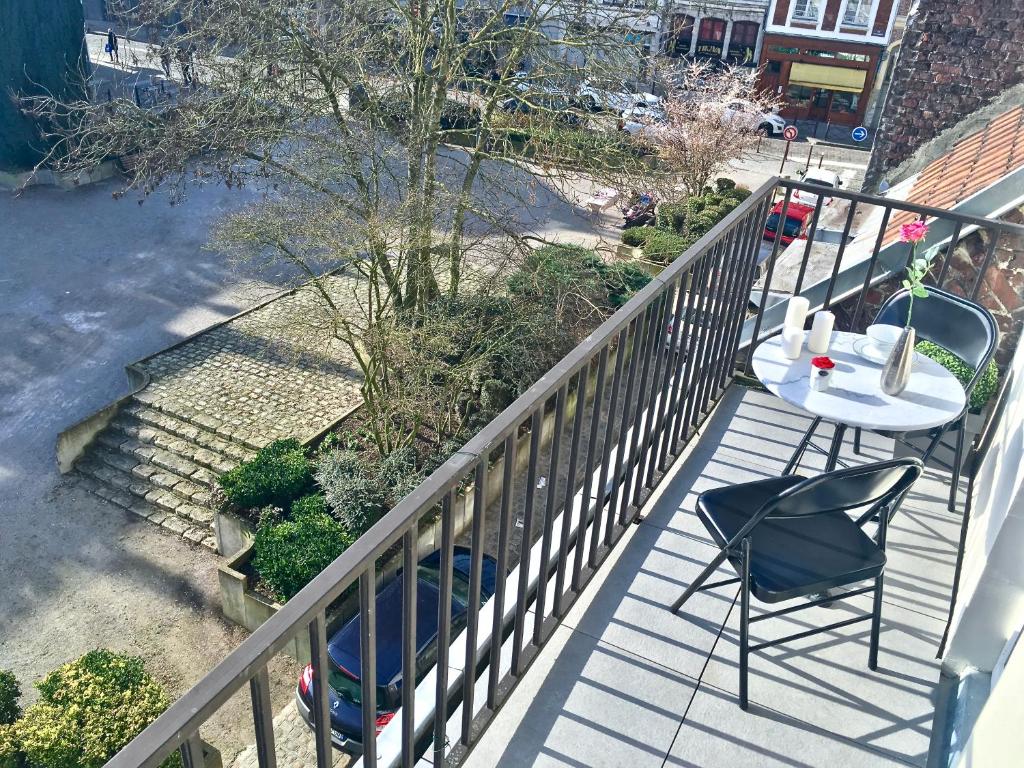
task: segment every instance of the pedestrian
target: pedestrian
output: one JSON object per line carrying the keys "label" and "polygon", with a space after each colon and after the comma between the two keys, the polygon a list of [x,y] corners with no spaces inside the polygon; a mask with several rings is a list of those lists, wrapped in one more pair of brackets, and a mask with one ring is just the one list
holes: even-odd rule
{"label": "pedestrian", "polygon": [[171,79],[171,74],[172,54],[169,46],[165,43],[161,47],[159,56],[162,68],[165,74],[166,78]]}
{"label": "pedestrian", "polygon": [[112,28],[108,28],[107,33],[107,41],[105,49],[109,56],[111,62],[119,62],[118,43],[118,39]]}

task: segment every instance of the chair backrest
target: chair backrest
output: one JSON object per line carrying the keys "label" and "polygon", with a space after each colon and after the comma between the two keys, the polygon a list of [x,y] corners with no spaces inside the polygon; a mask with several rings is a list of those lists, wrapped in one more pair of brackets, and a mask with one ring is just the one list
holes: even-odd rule
{"label": "chair backrest", "polygon": [[873,510],[880,509],[899,499],[911,486],[924,470],[920,459],[909,457],[847,468],[819,475],[793,486],[769,500],[754,517],[799,517],[869,507]]}
{"label": "chair backrest", "polygon": [[[929,297],[915,300],[910,324],[915,330],[918,340],[926,340],[938,345],[958,356],[976,370],[975,376],[966,388],[968,396],[994,353],[998,342],[998,328],[992,314],[982,306],[956,295],[934,287],[927,287]],[[900,326],[905,326],[910,297],[909,290],[903,289],[892,295],[879,310],[874,322]]]}

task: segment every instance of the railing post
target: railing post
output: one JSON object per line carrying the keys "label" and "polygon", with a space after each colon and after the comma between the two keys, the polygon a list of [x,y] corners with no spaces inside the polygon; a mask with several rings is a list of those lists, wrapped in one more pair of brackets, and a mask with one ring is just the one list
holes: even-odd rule
{"label": "railing post", "polygon": [[329,683],[327,649],[326,624],[325,614],[321,611],[309,625],[309,635],[313,676],[312,712],[318,768],[331,768],[333,754],[328,687]]}
{"label": "railing post", "polygon": [[272,707],[270,697],[270,684],[267,669],[264,665],[250,681],[250,692],[255,732],[257,757],[259,768],[276,768],[276,756]]}

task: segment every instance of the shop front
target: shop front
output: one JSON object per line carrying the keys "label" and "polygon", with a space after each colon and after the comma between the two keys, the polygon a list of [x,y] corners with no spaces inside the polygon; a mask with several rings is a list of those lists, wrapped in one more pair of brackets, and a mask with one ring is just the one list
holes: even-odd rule
{"label": "shop front", "polygon": [[765,35],[760,81],[761,87],[780,96],[785,103],[779,114],[790,120],[812,120],[824,123],[857,126],[863,122],[881,52],[880,46],[775,35]]}

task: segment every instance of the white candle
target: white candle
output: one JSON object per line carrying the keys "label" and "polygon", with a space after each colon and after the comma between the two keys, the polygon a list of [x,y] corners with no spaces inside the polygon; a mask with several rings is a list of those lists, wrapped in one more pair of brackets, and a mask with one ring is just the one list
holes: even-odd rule
{"label": "white candle", "polygon": [[809,351],[816,354],[823,354],[827,353],[830,345],[831,337],[834,325],[835,317],[833,313],[828,311],[817,311],[814,316],[811,331],[807,341],[807,346]]}
{"label": "white candle", "polygon": [[804,332],[802,328],[791,327],[787,327],[782,330],[782,348],[784,356],[789,359],[796,359],[800,357],[804,338]]}
{"label": "white candle", "polygon": [[809,300],[801,296],[793,296],[788,303],[784,324],[785,329],[794,327],[803,329],[805,324],[807,314],[809,310]]}

